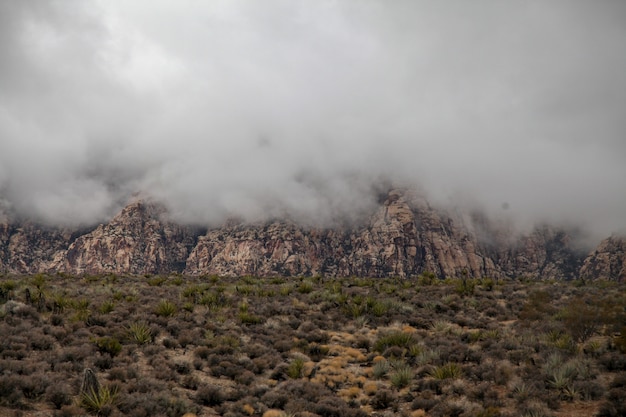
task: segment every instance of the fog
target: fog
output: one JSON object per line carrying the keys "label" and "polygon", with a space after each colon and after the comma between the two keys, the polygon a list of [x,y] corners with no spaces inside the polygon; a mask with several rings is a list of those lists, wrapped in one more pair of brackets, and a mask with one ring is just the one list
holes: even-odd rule
{"label": "fog", "polygon": [[39,1],[0,0],[0,211],[48,223],[79,225],[105,221],[134,196],[148,196],[164,202],[177,220],[199,224],[216,223],[235,215],[252,221],[280,215],[318,224],[355,215],[373,206],[376,190],[388,183],[421,189],[437,204],[477,206],[494,216],[512,219],[522,226],[544,221],[581,226],[597,238],[626,229],[626,2],[542,1],[507,2],[346,0],[182,1],[93,0]]}

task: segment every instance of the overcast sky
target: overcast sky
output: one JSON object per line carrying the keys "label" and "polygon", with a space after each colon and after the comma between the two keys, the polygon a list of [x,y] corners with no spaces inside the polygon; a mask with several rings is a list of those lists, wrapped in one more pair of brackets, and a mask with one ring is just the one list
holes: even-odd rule
{"label": "overcast sky", "polygon": [[105,220],[135,192],[163,200],[178,218],[206,224],[236,214],[250,219],[287,213],[295,217],[323,220],[366,207],[371,201],[371,186],[386,181],[423,187],[433,200],[479,204],[491,214],[512,216],[524,223],[547,220],[580,224],[598,236],[626,229],[626,1],[417,1],[349,0],[177,1],[89,0],[45,1],[0,0],[0,206],[26,216],[53,223],[90,223]]}

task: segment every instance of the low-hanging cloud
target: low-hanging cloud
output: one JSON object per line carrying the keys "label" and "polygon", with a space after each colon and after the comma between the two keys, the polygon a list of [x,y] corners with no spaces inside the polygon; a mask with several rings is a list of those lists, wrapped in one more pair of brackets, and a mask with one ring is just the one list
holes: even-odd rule
{"label": "low-hanging cloud", "polygon": [[88,224],[106,219],[136,192],[163,200],[178,219],[194,223],[216,223],[231,215],[253,219],[286,215],[319,223],[366,209],[376,200],[372,190],[386,181],[422,186],[436,202],[472,200],[493,214],[506,214],[525,223],[547,220],[582,225],[599,237],[626,228],[626,52],[622,43],[626,35],[626,5],[619,2],[534,1],[517,3],[408,1],[192,1],[70,1],[0,2],[0,208],[48,223]]}

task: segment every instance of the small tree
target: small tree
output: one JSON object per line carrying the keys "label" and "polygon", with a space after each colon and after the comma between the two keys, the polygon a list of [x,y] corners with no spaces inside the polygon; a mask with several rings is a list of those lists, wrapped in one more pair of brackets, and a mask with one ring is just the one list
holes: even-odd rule
{"label": "small tree", "polygon": [[603,324],[601,310],[599,306],[593,305],[580,297],[577,297],[568,304],[563,313],[563,322],[564,326],[573,339],[578,342],[583,342],[590,338]]}

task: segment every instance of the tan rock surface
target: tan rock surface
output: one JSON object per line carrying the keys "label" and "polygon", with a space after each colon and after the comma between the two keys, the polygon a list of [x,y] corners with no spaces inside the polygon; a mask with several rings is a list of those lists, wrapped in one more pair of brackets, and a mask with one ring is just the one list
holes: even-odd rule
{"label": "tan rock surface", "polygon": [[580,277],[587,280],[592,279],[603,279],[621,281],[626,280],[626,237],[612,236],[601,242],[598,246],[584,261],[580,271]]}

